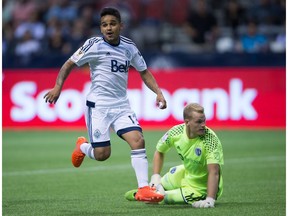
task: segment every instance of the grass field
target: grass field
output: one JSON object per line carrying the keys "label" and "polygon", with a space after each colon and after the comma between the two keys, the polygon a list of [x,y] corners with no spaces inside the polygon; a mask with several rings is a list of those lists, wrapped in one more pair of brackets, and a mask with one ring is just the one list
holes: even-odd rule
{"label": "grass field", "polygon": [[[119,215],[123,216],[130,215],[144,216],[169,215],[220,216],[278,216],[285,215],[286,205],[285,163],[286,159],[285,130],[279,131],[216,131],[222,142],[224,153],[224,192],[222,197],[218,200],[214,209],[194,209],[187,205],[151,205],[138,202],[129,202],[124,199],[125,192],[136,187],[136,181],[133,170],[130,164],[130,151],[127,144],[116,136],[112,136],[112,154],[110,160],[103,162],[98,162],[85,158],[84,162],[80,168],[73,168],[70,159],[76,138],[80,135],[86,135],[86,131],[3,131],[2,136],[3,141],[2,152],[2,215],[21,216],[45,216],[96,215],[102,216]],[[145,131],[146,145],[151,175],[151,163],[156,141],[162,136],[163,131]],[[163,172],[167,171],[169,167],[180,164],[180,160],[174,150],[168,153]]]}

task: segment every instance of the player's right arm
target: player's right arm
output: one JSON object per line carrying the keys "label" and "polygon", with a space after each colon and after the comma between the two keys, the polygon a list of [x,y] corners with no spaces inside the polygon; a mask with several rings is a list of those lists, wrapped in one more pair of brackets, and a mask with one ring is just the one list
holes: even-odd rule
{"label": "player's right arm", "polygon": [[164,163],[164,154],[160,152],[157,149],[154,154],[153,161],[153,174],[160,174]]}
{"label": "player's right arm", "polygon": [[160,174],[163,166],[164,160],[164,154],[156,150],[154,154],[153,161],[153,175],[151,177],[150,186],[158,188],[157,187],[161,182],[161,176]]}
{"label": "player's right arm", "polygon": [[153,174],[151,178],[150,186],[154,186],[157,187],[157,185],[161,183],[161,176],[160,174],[163,167],[164,161],[164,156],[166,152],[168,152],[171,147],[170,140],[169,138],[168,140],[169,132],[170,131],[166,132],[158,142],[156,148],[153,159]]}
{"label": "player's right arm", "polygon": [[54,105],[57,101],[59,97],[63,86],[66,79],[72,70],[75,66],[75,63],[69,59],[63,64],[58,74],[54,88],[47,92],[44,96],[45,101],[46,103],[48,102],[52,104],[54,103]]}

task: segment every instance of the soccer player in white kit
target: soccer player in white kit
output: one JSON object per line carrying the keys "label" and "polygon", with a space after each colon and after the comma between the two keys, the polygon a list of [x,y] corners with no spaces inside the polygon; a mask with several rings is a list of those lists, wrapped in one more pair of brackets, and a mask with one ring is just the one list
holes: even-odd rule
{"label": "soccer player in white kit", "polygon": [[66,79],[75,66],[81,66],[88,63],[90,68],[90,74],[92,85],[89,93],[86,99],[86,108],[85,117],[90,143],[83,137],[79,137],[76,143],[76,147],[72,154],[72,162],[75,167],[79,167],[86,156],[94,160],[103,161],[109,158],[111,153],[110,134],[110,127],[116,132],[118,136],[125,140],[131,146],[131,162],[135,172],[138,184],[138,190],[135,197],[138,201],[153,202],[158,202],[163,200],[164,196],[156,192],[155,189],[150,187],[148,183],[148,163],[142,131],[135,114],[131,109],[127,95],[127,89],[128,71],[131,64],[137,70],[146,86],[156,94],[156,104],[162,109],[166,108],[166,101],[152,74],[147,68],[146,64],[141,54],[133,42],[129,39],[120,35],[121,30],[123,27],[120,14],[118,10],[114,8],[104,8],[101,12],[101,22],[100,27],[103,37],[93,37],[89,39],[64,63],[59,72],[54,88],[45,94],[44,98],[46,102],[55,104],[60,96],[61,90]]}

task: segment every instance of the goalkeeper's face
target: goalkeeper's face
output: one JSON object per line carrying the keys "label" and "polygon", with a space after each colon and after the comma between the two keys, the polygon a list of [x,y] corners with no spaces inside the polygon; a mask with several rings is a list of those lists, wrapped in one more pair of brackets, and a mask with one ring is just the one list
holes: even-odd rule
{"label": "goalkeeper's face", "polygon": [[205,134],[206,118],[204,113],[192,112],[192,113],[189,119],[185,119],[186,128],[187,134],[190,139],[195,138],[201,135],[203,135]]}
{"label": "goalkeeper's face", "polygon": [[120,38],[119,38],[121,30],[122,30],[122,24],[115,16],[111,15],[106,15],[102,17],[101,18],[101,23],[100,28],[101,32],[103,35],[105,40],[109,43],[115,45],[119,44],[119,42]]}

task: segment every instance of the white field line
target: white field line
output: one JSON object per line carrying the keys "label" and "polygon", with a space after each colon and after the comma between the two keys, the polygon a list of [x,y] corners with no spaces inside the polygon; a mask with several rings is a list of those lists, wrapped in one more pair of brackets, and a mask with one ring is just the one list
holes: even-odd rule
{"label": "white field line", "polygon": [[[62,173],[83,172],[91,172],[105,170],[105,171],[114,170],[122,170],[131,169],[132,171],[132,167],[130,163],[125,164],[111,165],[104,165],[106,166],[101,165],[97,165],[97,161],[95,167],[81,168],[64,168],[50,169],[32,170],[20,171],[2,172],[2,177],[15,176],[27,176],[34,175],[53,174]],[[285,161],[285,156],[271,156],[269,157],[257,157],[241,158],[237,158],[224,160],[224,165],[226,164],[245,163],[249,163],[254,162],[252,163],[261,162],[270,162]],[[171,167],[180,164],[180,160],[178,161],[165,163],[165,167]],[[150,165],[151,167],[151,162]]]}

